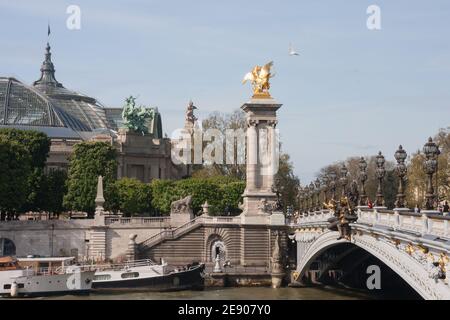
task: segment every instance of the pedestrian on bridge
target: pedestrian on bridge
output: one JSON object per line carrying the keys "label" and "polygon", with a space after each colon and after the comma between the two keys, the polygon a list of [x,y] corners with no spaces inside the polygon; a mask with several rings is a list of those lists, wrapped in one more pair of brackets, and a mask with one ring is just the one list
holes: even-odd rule
{"label": "pedestrian on bridge", "polygon": [[449,201],[445,201],[445,202],[443,206],[443,211],[444,215],[446,212],[448,215],[450,208],[448,202]]}

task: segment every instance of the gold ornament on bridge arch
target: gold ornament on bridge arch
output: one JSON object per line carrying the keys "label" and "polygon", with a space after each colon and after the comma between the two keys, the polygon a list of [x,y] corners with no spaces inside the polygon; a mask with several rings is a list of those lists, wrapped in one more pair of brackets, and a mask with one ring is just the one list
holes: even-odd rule
{"label": "gold ornament on bridge arch", "polygon": [[412,244],[408,244],[405,249],[406,253],[409,253],[407,254],[412,255],[415,251],[415,249],[413,245]]}
{"label": "gold ornament on bridge arch", "polygon": [[449,261],[449,259],[446,253],[441,253],[439,257],[438,263],[440,268],[443,273],[446,273],[447,269],[447,265]]}
{"label": "gold ornament on bridge arch", "polygon": [[270,79],[275,75],[271,73],[271,69],[273,65],[273,60],[263,66],[255,66],[252,71],[246,74],[242,82],[244,85],[248,81],[250,81],[252,85],[253,91],[253,98],[271,98],[269,91],[270,87]]}

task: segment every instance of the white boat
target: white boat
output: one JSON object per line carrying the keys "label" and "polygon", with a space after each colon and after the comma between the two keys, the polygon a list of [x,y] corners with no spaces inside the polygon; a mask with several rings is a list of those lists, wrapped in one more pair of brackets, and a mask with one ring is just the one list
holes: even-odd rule
{"label": "white boat", "polygon": [[204,264],[194,264],[179,268],[170,267],[165,263],[157,264],[148,259],[146,260],[129,261],[122,264],[95,266],[96,270],[92,287],[94,291],[101,290],[111,291],[120,290],[134,291],[138,290],[151,291],[170,291],[191,289],[200,290],[204,288],[204,279],[203,274],[204,268]]}
{"label": "white boat", "polygon": [[37,296],[60,295],[69,294],[73,295],[82,294],[88,294],[91,289],[95,271],[84,267],[72,265],[74,257],[26,258],[0,257],[0,296],[20,297],[25,296],[30,297]]}

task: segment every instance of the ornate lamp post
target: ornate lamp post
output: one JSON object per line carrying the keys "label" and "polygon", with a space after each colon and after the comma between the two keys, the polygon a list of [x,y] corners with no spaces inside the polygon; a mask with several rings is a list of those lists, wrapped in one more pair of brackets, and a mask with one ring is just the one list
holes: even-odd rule
{"label": "ornate lamp post", "polygon": [[298,193],[299,191],[298,195],[299,209],[299,210],[300,215],[303,211],[303,202],[304,192],[302,187],[300,187]]}
{"label": "ornate lamp post", "polygon": [[385,157],[383,156],[381,150],[376,158],[376,166],[377,164],[376,172],[376,176],[378,180],[378,185],[376,197],[376,201],[375,206],[380,207],[384,207],[385,205],[383,193],[383,182],[386,172],[384,165],[385,165]]}
{"label": "ornate lamp post", "polygon": [[397,164],[396,171],[399,178],[399,183],[397,196],[395,204],[396,208],[405,208],[406,203],[405,202],[405,177],[407,173],[407,166],[405,165],[405,161],[407,157],[407,152],[403,149],[402,145],[400,145],[394,156],[397,161]]}
{"label": "ornate lamp post", "polygon": [[315,186],[313,182],[311,182],[309,186],[310,191],[311,203],[311,211],[315,211],[315,206],[316,202],[315,199],[316,193]]}
{"label": "ornate lamp post", "polygon": [[328,203],[328,186],[329,180],[330,180],[328,176],[323,176],[322,181],[322,185],[324,196],[324,202],[327,203]]}
{"label": "ornate lamp post", "polygon": [[361,157],[360,161],[359,162],[359,168],[360,172],[359,173],[359,179],[361,183],[361,191],[359,205],[362,206],[367,206],[367,196],[365,184],[368,178],[367,171],[367,163],[364,157]]}
{"label": "ornate lamp post", "polygon": [[321,188],[321,183],[319,179],[317,178],[314,183],[315,185],[317,195],[316,196],[316,200],[315,207],[316,205],[316,210],[320,210],[321,207],[320,202],[322,189]]}
{"label": "ornate lamp post", "polygon": [[426,159],[424,163],[424,170],[428,177],[426,198],[425,207],[426,210],[436,210],[436,197],[434,188],[433,183],[433,175],[437,173],[438,163],[438,157],[440,153],[439,147],[434,143],[431,136],[428,141],[424,146],[423,151],[425,155]]}
{"label": "ornate lamp post", "polygon": [[348,183],[348,177],[347,179],[348,171],[347,167],[343,164],[340,170],[341,177],[340,180],[342,187],[342,197],[345,197],[346,193],[346,187]]}
{"label": "ornate lamp post", "polygon": [[331,198],[332,200],[336,200],[336,190],[337,180],[337,176],[336,172],[333,171],[329,173],[330,179],[330,184]]}
{"label": "ornate lamp post", "polygon": [[300,213],[304,213],[306,210],[306,189],[301,187],[300,188],[299,192],[300,206]]}
{"label": "ornate lamp post", "polygon": [[310,207],[309,196],[310,198],[310,193],[309,186],[305,186],[304,190],[304,194],[305,212],[309,212]]}

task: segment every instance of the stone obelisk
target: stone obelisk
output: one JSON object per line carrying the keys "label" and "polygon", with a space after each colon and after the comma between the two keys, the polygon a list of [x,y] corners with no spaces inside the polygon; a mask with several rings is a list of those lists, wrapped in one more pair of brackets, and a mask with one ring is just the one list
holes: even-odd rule
{"label": "stone obelisk", "polygon": [[95,216],[94,217],[96,226],[97,225],[103,225],[104,223],[104,216],[105,212],[103,207],[105,202],[103,191],[103,178],[102,176],[98,176],[97,187],[97,194],[95,200],[95,206],[96,204],[95,212]]}
{"label": "stone obelisk", "polygon": [[246,188],[243,195],[243,211],[242,216],[245,223],[256,223],[266,221],[268,219],[260,219],[268,216],[273,212],[277,198],[273,190],[275,176],[278,170],[279,152],[279,141],[276,128],[277,124],[277,111],[281,106],[270,95],[268,91],[269,85],[271,62],[263,67],[255,67],[252,72],[247,75],[245,79],[252,81],[254,94],[250,101],[244,104],[241,108],[246,114],[247,128],[246,136],[247,140],[246,175]]}

